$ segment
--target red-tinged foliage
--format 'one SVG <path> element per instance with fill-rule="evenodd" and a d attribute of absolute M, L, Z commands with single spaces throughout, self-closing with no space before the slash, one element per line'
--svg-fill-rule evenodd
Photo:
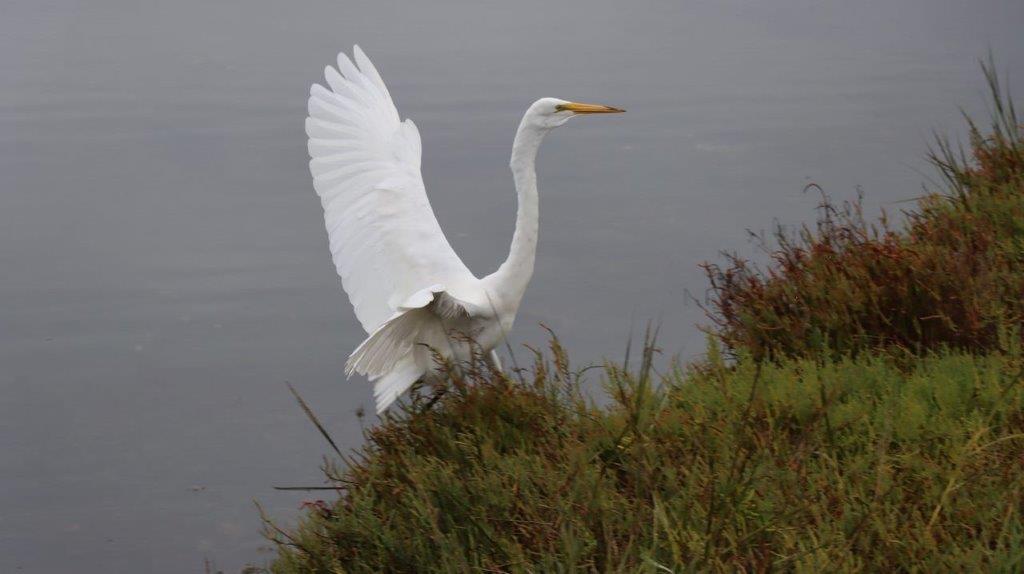
<path fill-rule="evenodd" d="M 988 67 L 987 73 L 995 99 L 991 135 L 986 136 L 970 121 L 971 159 L 940 138 L 931 159 L 949 188 L 943 193 L 931 193 L 918 200 L 917 209 L 906 214 L 904 228 L 895 230 L 884 216 L 876 225 L 865 221 L 859 199 L 836 207 L 822 193 L 821 216 L 814 228 L 804 227 L 795 236 L 776 229 L 777 247 L 771 251 L 772 263 L 765 271 L 734 255 L 727 255 L 727 265 L 704 264 L 712 288 L 709 315 L 716 327 L 712 330 L 730 349 L 748 348 L 758 357 L 803 356 L 824 352 L 835 357 L 880 348 L 900 348 L 916 354 L 946 346 L 979 352 L 1005 347 L 1008 337 L 1020 337 L 1024 318 L 1024 141 L 1019 123 Z"/>

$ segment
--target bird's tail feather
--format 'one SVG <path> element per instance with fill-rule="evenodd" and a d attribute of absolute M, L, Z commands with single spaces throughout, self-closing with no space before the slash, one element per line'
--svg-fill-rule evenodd
<path fill-rule="evenodd" d="M 411 352 L 391 371 L 374 382 L 374 392 L 377 414 L 381 413 L 424 374 L 424 370 L 416 364 L 413 354 Z"/>
<path fill-rule="evenodd" d="M 346 375 L 350 376 L 354 373 L 365 375 L 374 383 L 374 392 L 378 414 L 382 412 L 418 379 L 424 375 L 425 368 L 417 364 L 414 342 L 422 337 L 422 329 L 429 329 L 436 323 L 425 309 L 415 308 L 398 313 L 378 328 L 353 351 L 346 363 Z"/>
<path fill-rule="evenodd" d="M 412 352 L 414 343 L 423 325 L 422 309 L 413 309 L 395 315 L 379 327 L 354 350 L 346 362 L 345 372 L 347 376 L 357 373 L 368 376 L 372 381 L 390 372 L 401 359 Z"/>

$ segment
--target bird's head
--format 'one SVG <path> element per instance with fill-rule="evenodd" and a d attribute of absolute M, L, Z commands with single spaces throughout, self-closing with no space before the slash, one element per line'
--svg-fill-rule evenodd
<path fill-rule="evenodd" d="M 542 98 L 533 103 L 527 113 L 526 118 L 537 127 L 548 129 L 560 126 L 570 119 L 580 115 L 621 113 L 625 110 L 603 105 L 573 102 L 555 98 Z"/>

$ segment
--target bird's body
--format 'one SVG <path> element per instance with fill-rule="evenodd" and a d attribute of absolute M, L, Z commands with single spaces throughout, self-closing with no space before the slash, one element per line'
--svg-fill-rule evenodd
<path fill-rule="evenodd" d="M 514 142 L 511 165 L 518 195 L 517 223 L 508 259 L 492 274 L 478 279 L 459 259 L 445 237 L 430 206 L 420 173 L 421 140 L 412 120 L 401 121 L 387 89 L 374 66 L 357 45 L 354 50 L 355 65 L 343 52 L 338 57 L 338 70 L 327 66 L 325 75 L 329 88 L 313 84 L 306 127 L 314 186 L 322 201 L 333 260 L 356 314 L 369 337 L 349 356 L 345 372 L 363 374 L 375 383 L 374 392 L 379 413 L 417 380 L 434 371 L 436 353 L 462 361 L 470 356 L 467 337 L 486 352 L 497 346 L 511 327 L 534 266 L 538 226 L 538 197 L 534 165 L 537 152 L 544 135 L 576 114 L 618 112 L 615 108 L 544 98 L 534 103 L 523 117 Z"/>

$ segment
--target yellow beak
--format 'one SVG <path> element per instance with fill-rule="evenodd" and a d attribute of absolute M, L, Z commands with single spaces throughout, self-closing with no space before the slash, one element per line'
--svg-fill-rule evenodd
<path fill-rule="evenodd" d="M 560 111 L 571 111 L 578 114 L 618 113 L 626 112 L 625 110 L 603 105 L 572 102 L 558 105 L 556 109 Z"/>

